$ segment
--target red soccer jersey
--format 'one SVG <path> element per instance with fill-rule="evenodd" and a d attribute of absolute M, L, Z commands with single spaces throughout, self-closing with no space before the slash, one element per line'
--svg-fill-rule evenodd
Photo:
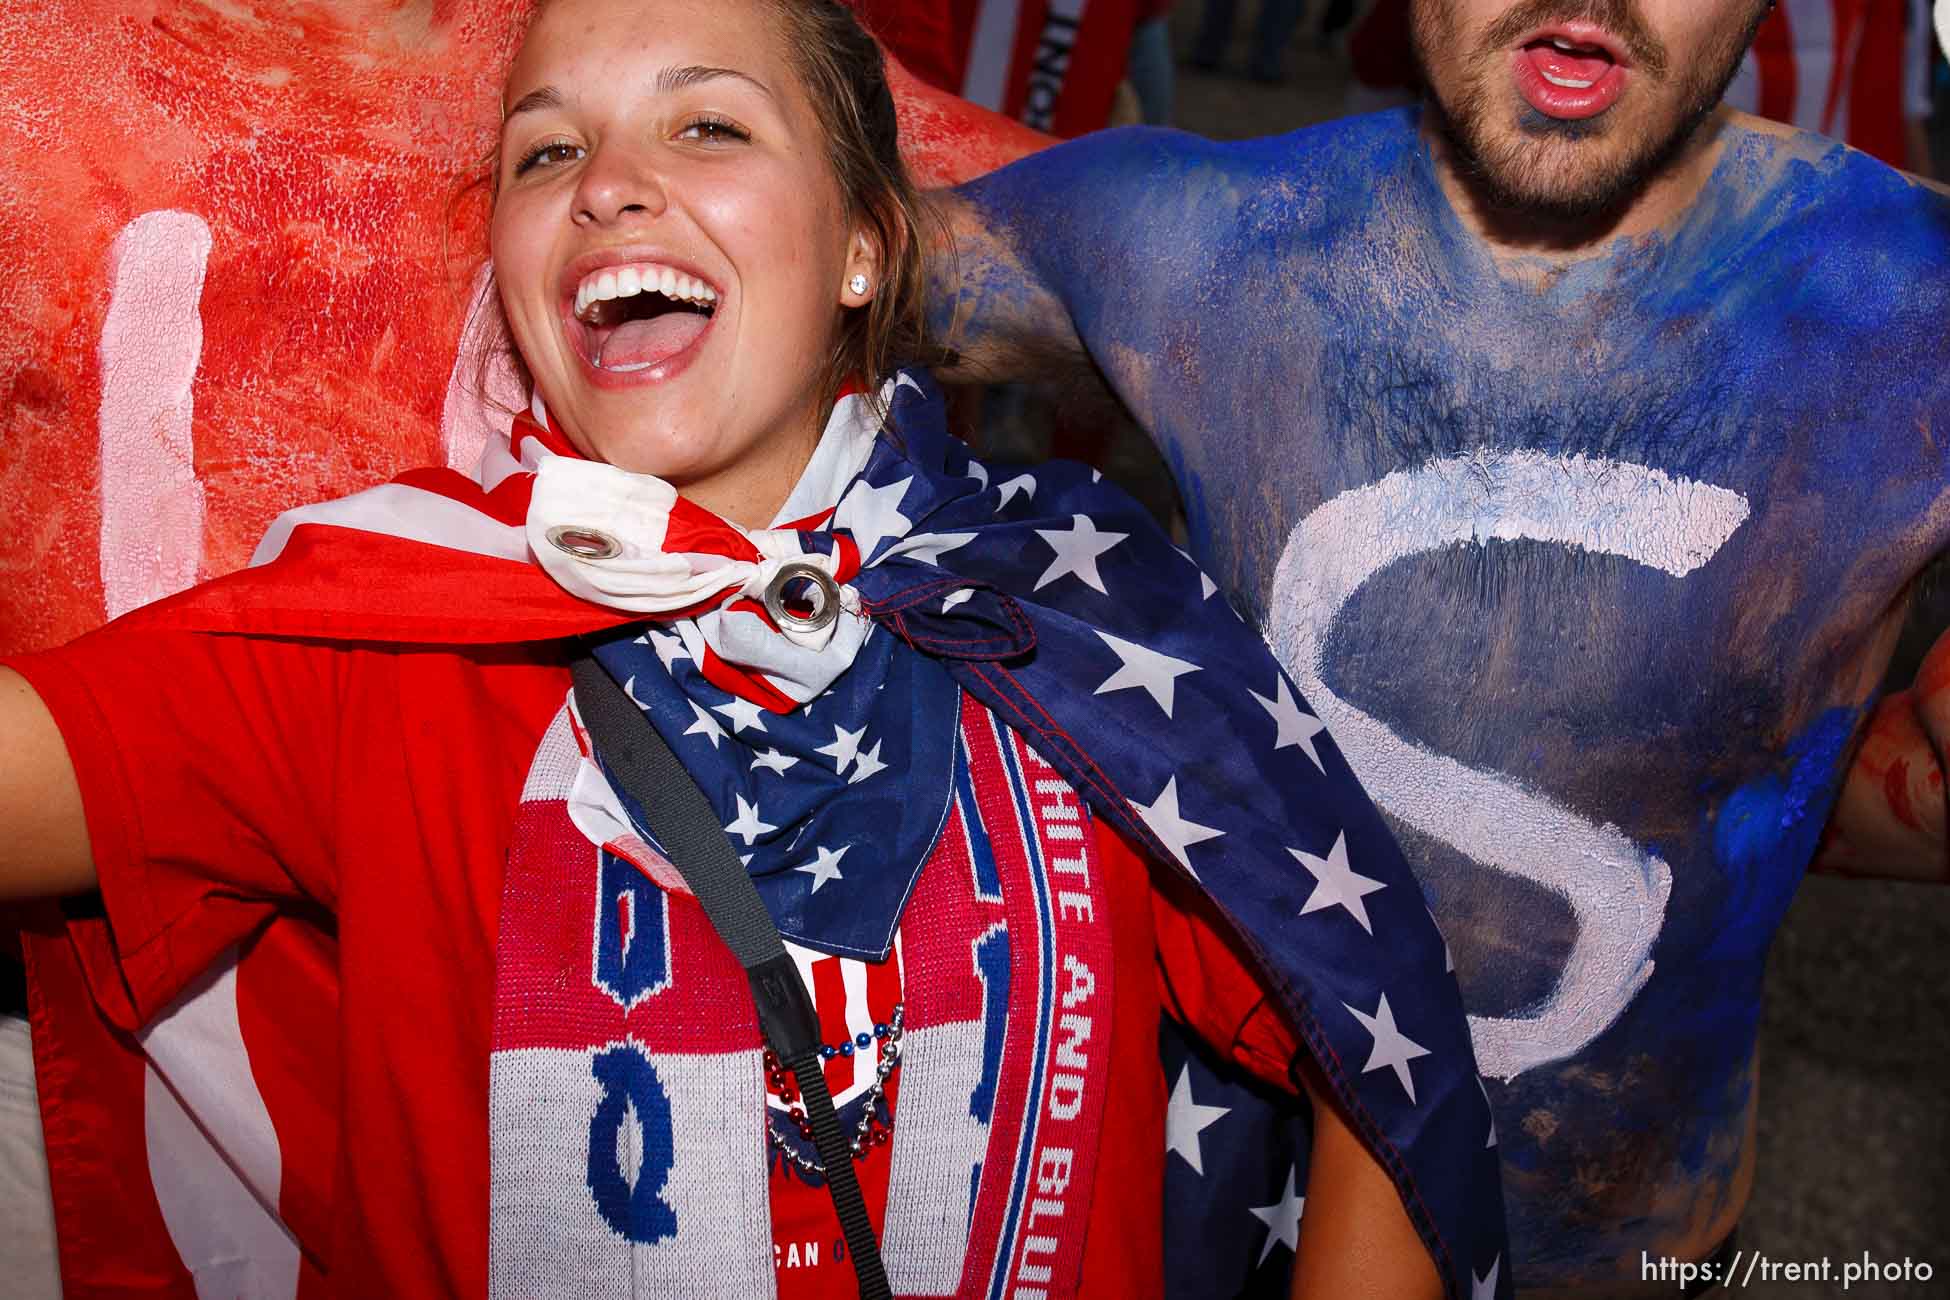
<path fill-rule="evenodd" d="M 538 739 L 563 703 L 568 675 L 549 647 L 463 654 L 184 633 L 128 634 L 113 626 L 57 651 L 13 661 L 52 709 L 76 763 L 107 914 L 72 918 L 67 930 L 98 1007 L 116 1026 L 140 1032 L 160 1086 L 87 1077 L 63 1045 L 85 1052 L 77 1006 L 36 1008 L 43 1094 L 64 1252 L 106 1252 L 140 1276 L 144 1253 L 183 1256 L 157 1290 L 188 1294 L 191 1270 L 266 1294 L 485 1295 L 488 1289 L 488 1060 L 502 889 L 515 811 Z M 1197 903 L 1152 889 L 1144 866 L 1121 840 L 1100 830 L 1096 847 L 1118 963 L 1165 976 L 1118 979 L 1109 1035 L 1119 1132 L 1151 1135 L 1101 1146 L 1083 1251 L 1081 1294 L 1156 1295 L 1162 1283 L 1156 1233 L 1130 1230 L 1159 1214 L 1164 1087 L 1155 1052 L 1161 986 L 1176 1014 L 1266 1078 L 1283 1084 L 1295 1043 L 1267 1014 L 1246 970 Z M 773 1227 L 782 1296 L 852 1295 L 851 1266 L 824 1251 L 810 1264 L 805 1244 L 839 1236 L 826 1195 L 775 1175 Z M 212 1138 L 224 1162 L 281 1221 L 254 1231 L 244 1215 L 185 1215 L 185 1199 L 208 1198 Z M 90 1204 L 128 1171 L 110 1158 L 140 1097 L 151 1203 Z M 870 1195 L 885 1197 L 884 1154 L 867 1163 Z M 207 995 L 153 1024 L 187 988 Z"/>

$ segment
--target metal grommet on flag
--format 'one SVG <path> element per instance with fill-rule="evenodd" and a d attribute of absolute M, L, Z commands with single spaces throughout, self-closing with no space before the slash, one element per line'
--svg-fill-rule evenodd
<path fill-rule="evenodd" d="M 594 528 L 571 525 L 558 525 L 548 529 L 545 535 L 548 542 L 559 550 L 581 559 L 590 560 L 602 560 L 614 558 L 621 554 L 621 544 L 610 535 Z"/>
<path fill-rule="evenodd" d="M 767 584 L 762 601 L 768 613 L 784 631 L 815 632 L 830 626 L 837 618 L 840 610 L 839 590 L 833 579 L 823 568 L 805 561 L 794 561 L 782 565 Z"/>

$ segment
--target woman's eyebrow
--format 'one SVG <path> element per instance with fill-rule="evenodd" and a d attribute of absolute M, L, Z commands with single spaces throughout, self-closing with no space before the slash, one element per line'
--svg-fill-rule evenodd
<path fill-rule="evenodd" d="M 774 98 L 771 89 L 758 79 L 738 70 L 716 66 L 690 65 L 664 68 L 657 76 L 654 88 L 660 93 L 670 93 L 721 78 L 736 78 L 754 87 L 769 98 Z"/>
<path fill-rule="evenodd" d="M 543 86 L 526 94 L 504 113 L 504 123 L 518 115 L 528 112 L 561 107 L 565 101 L 561 92 L 552 86 Z"/>
<path fill-rule="evenodd" d="M 734 78 L 745 82 L 770 98 L 776 98 L 770 88 L 761 81 L 736 69 L 703 65 L 687 65 L 664 68 L 656 77 L 654 87 L 655 93 L 668 94 L 717 79 Z M 551 85 L 546 85 L 526 94 L 509 108 L 502 119 L 504 123 L 523 113 L 563 107 L 566 101 L 560 90 Z"/>

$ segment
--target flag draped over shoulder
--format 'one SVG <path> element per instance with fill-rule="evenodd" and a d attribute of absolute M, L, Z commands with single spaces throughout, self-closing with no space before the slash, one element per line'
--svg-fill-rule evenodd
<path fill-rule="evenodd" d="M 880 434 L 862 395 L 844 397 L 807 477 L 773 530 L 742 531 L 611 467 L 571 462 L 539 408 L 488 454 L 478 479 L 432 470 L 280 519 L 249 569 L 131 615 L 160 627 L 457 647 L 592 635 L 651 621 L 642 635 L 599 637 L 610 671 L 677 684 L 679 694 L 638 698 L 657 725 L 733 738 L 699 780 L 729 828 L 742 820 L 748 845 L 781 825 L 743 781 L 754 763 L 776 763 L 799 702 L 835 690 L 863 657 L 889 653 L 952 679 L 1010 726 L 1127 838 L 1201 890 L 1231 924 L 1261 983 L 1311 1054 L 1319 1074 L 1392 1181 L 1453 1296 L 1508 1294 L 1503 1215 L 1490 1118 L 1444 946 L 1398 847 L 1336 748 L 1262 643 L 1191 560 L 1171 546 L 1133 501 L 1082 465 L 992 468 L 947 433 L 940 396 L 927 378 L 905 373 L 882 393 L 892 412 Z M 871 907 L 821 911 L 818 877 L 756 854 L 751 869 L 794 940 L 838 952 L 880 953 L 906 895 L 894 888 Z M 844 616 L 812 641 L 787 639 L 756 594 L 784 563 L 815 562 L 840 584 Z M 927 715 L 860 701 L 876 730 L 909 733 L 869 761 L 934 752 Z M 1198 1151 L 1200 1106 L 1173 1093 L 1171 1144 Z M 1306 1174 L 1303 1154 L 1272 1232 L 1293 1236 Z M 1187 1197 L 1224 1196 L 1227 1189 L 1176 1178 L 1168 1185 Z M 1199 1222 L 1207 1207 L 1170 1205 L 1169 1221 Z M 1238 1276 L 1235 1261 L 1213 1260 L 1206 1277 Z M 1225 1234 L 1211 1233 L 1188 1247 L 1227 1250 Z M 1199 1275 L 1180 1258 L 1173 1277 Z"/>

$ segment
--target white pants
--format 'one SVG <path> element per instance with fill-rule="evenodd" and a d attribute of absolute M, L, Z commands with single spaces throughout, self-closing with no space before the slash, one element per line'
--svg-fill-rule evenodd
<path fill-rule="evenodd" d="M 22 1300 L 59 1300 L 61 1294 L 54 1224 L 28 1024 L 24 1019 L 0 1014 L 0 1274 L 7 1295 Z"/>

